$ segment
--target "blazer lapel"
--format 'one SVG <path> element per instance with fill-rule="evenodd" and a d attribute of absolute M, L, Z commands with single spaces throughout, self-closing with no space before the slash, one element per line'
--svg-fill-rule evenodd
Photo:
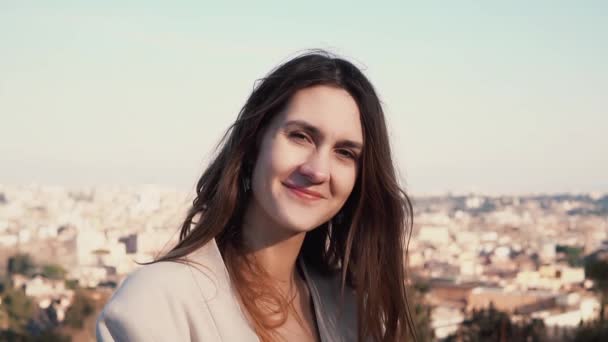
<path fill-rule="evenodd" d="M 250 325 L 246 317 L 241 308 L 234 289 L 231 284 L 230 277 L 215 240 L 215 238 L 205 245 L 189 255 L 187 259 L 198 263 L 190 266 L 196 268 L 193 272 L 195 280 L 198 284 L 201 290 L 201 294 L 206 302 L 213 318 L 214 322 L 222 341 L 228 341 L 259 342 L 257 335 Z"/>
<path fill-rule="evenodd" d="M 235 291 L 232 285 L 228 271 L 221 255 L 215 239 L 189 255 L 186 259 L 198 263 L 192 265 L 194 278 L 208 307 L 222 341 L 260 342 L 258 336 L 250 325 L 242 309 Z M 312 267 L 308 267 L 300 255 L 298 262 L 310 291 L 320 337 L 322 342 L 332 342 L 353 341 L 357 340 L 356 304 L 353 291 L 345 287 L 344 302 L 341 301 L 340 290 L 340 274 L 329 277 L 320 274 Z"/>

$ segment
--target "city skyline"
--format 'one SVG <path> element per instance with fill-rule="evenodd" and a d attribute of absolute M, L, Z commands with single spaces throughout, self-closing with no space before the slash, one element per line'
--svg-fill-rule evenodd
<path fill-rule="evenodd" d="M 348 58 L 364 69 L 382 99 L 389 126 L 395 158 L 407 187 L 414 194 L 454 192 L 506 193 L 608 192 L 608 167 L 606 131 L 608 127 L 605 99 L 608 89 L 608 45 L 599 43 L 608 39 L 608 5 L 596 0 L 577 4 L 543 1 L 532 4 L 520 1 L 492 5 L 463 2 L 458 4 L 424 5 L 390 3 L 347 8 L 313 1 L 287 7 L 282 4 L 244 4 L 238 7 L 216 4 L 213 8 L 197 2 L 164 5 L 160 2 L 121 3 L 113 0 L 102 4 L 33 1 L 0 3 L 0 115 L 3 123 L 0 127 L 0 183 L 15 184 L 33 183 L 74 186 L 109 184 L 135 185 L 152 183 L 192 190 L 224 130 L 231 124 L 256 81 L 276 65 L 307 48 L 325 48 Z"/>

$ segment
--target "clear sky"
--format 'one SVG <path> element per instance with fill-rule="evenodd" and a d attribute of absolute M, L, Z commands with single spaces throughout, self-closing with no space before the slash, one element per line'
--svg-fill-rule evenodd
<path fill-rule="evenodd" d="M 365 70 L 383 99 L 395 154 L 408 189 L 414 194 L 452 192 L 518 193 L 608 191 L 608 6 L 606 1 L 460 1 L 394 2 L 276 1 L 218 2 L 190 1 L 0 1 L 0 184 L 141 184 L 154 183 L 192 189 L 213 147 L 249 95 L 255 79 L 263 76 L 274 66 L 306 48 L 327 48 L 350 59 Z"/>

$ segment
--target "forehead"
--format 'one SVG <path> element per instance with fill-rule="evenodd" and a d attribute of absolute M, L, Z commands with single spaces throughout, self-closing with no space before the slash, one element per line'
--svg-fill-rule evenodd
<path fill-rule="evenodd" d="M 352 140 L 361 143 L 363 142 L 360 114 L 357 104 L 350 94 L 345 90 L 341 88 L 330 86 L 321 85 L 302 89 L 295 93 L 290 100 L 279 121 L 285 123 L 294 120 L 302 120 L 319 129 L 324 135 L 335 136 L 336 138 Z"/>

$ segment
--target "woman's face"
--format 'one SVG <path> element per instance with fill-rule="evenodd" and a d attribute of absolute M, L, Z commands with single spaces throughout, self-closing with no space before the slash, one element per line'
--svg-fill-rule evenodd
<path fill-rule="evenodd" d="M 333 217 L 342 207 L 353 190 L 358 172 L 358 160 L 361 154 L 363 139 L 358 105 L 346 90 L 330 86 L 316 86 L 299 90 L 290 100 L 285 110 L 274 118 L 266 129 L 259 143 L 258 155 L 252 174 L 253 209 L 256 211 L 255 216 L 267 218 L 269 225 L 295 233 L 310 231 Z"/>

